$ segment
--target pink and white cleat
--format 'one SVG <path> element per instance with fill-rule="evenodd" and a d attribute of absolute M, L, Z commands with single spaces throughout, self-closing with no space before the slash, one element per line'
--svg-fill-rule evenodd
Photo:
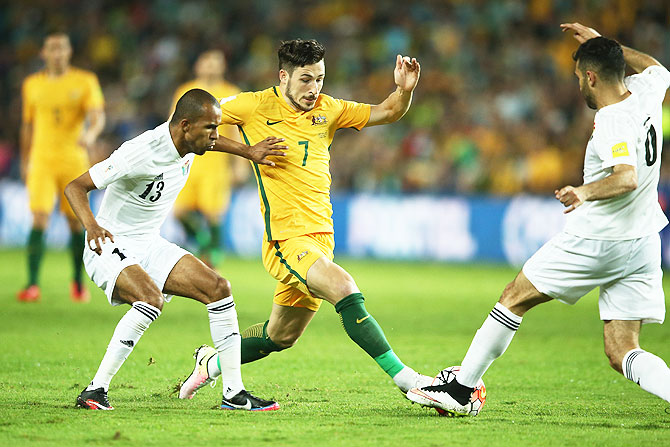
<path fill-rule="evenodd" d="M 218 352 L 213 348 L 206 345 L 202 345 L 194 351 L 195 366 L 192 372 L 186 380 L 181 384 L 179 392 L 179 399 L 192 399 L 198 390 L 211 382 L 215 383 L 215 379 L 210 378 L 207 366 L 208 361 Z"/>

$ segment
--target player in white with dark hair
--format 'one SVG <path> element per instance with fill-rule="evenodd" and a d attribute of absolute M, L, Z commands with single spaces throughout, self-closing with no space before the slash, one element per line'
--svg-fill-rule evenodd
<path fill-rule="evenodd" d="M 230 283 L 184 249 L 162 238 L 159 232 L 188 176 L 194 157 L 210 150 L 229 152 L 269 165 L 275 164 L 264 157 L 271 155 L 282 155 L 277 144 L 282 139 L 268 138 L 252 148 L 218 136 L 221 111 L 218 101 L 204 90 L 194 89 L 185 93 L 178 102 L 171 120 L 123 144 L 107 159 L 95 165 L 65 187 L 65 194 L 76 215 L 86 229 L 88 249 L 84 251 L 85 268 L 93 281 L 104 291 L 113 306 L 126 303 L 132 306 L 119 322 L 96 374 L 90 384 L 77 398 L 77 406 L 89 409 L 112 410 L 107 395 L 110 382 L 150 324 L 161 314 L 163 303 L 175 295 L 192 298 L 205 304 L 208 310 L 212 339 L 221 359 L 224 381 L 221 409 L 274 410 L 279 408 L 276 402 L 259 399 L 245 391 L 240 372 L 240 335 Z M 90 190 L 107 188 L 97 218 L 92 215 L 87 195 Z"/>
<path fill-rule="evenodd" d="M 580 90 L 588 106 L 596 111 L 593 134 L 587 145 L 584 167 L 584 184 L 578 187 L 566 186 L 554 193 L 567 208 L 568 220 L 564 231 L 553 238 L 529 259 L 513 282 L 506 287 L 499 301 L 475 336 L 455 380 L 447 384 L 412 389 L 406 394 L 410 400 L 457 415 L 464 415 L 473 388 L 494 360 L 504 353 L 527 311 L 536 305 L 554 299 L 573 305 L 594 287 L 600 287 L 599 307 L 604 326 L 605 352 L 612 367 L 645 390 L 670 402 L 670 370 L 662 359 L 640 348 L 639 334 L 642 323 L 663 323 L 666 314 L 662 283 L 660 231 L 668 222 L 659 205 L 657 190 L 659 178 L 662 141 L 662 102 L 670 82 L 670 72 L 652 57 L 619 44 L 578 23 L 560 25 L 563 31 L 572 31 L 581 45 L 574 56 Z M 624 78 L 626 64 L 638 74 Z"/>

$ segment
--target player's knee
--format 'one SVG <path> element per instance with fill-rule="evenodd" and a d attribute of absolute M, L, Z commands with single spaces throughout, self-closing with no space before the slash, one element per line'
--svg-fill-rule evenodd
<path fill-rule="evenodd" d="M 518 305 L 522 303 L 522 300 L 514 280 L 513 282 L 508 283 L 504 289 L 499 300 L 500 303 L 509 309 Z"/>
<path fill-rule="evenodd" d="M 355 293 L 358 293 L 359 291 L 355 283 L 352 278 L 349 280 L 345 281 L 339 285 L 338 289 L 336 293 L 336 296 L 343 298 Z"/>
<path fill-rule="evenodd" d="M 162 311 L 163 306 L 164 302 L 164 298 L 163 294 L 156 290 L 150 293 L 148 293 L 136 301 L 141 301 L 146 303 Z"/>
<path fill-rule="evenodd" d="M 521 274 L 506 286 L 500 298 L 499 302 L 514 314 L 523 317 L 525 313 L 537 305 L 551 300 L 551 297 L 541 293 L 527 280 L 523 274 Z"/>
<path fill-rule="evenodd" d="M 269 337 L 273 343 L 283 350 L 294 346 L 301 334 L 286 332 L 279 334 L 275 334 Z"/>
<path fill-rule="evenodd" d="M 606 345 L 605 348 L 605 353 L 608 359 L 610 366 L 615 370 L 620 373 L 622 373 L 622 362 L 623 358 L 618 351 L 610 346 Z"/>
<path fill-rule="evenodd" d="M 360 292 L 353 278 L 348 273 L 344 272 L 344 273 L 337 281 L 331 282 L 329 289 L 329 293 L 327 297 L 328 301 L 334 304 L 344 298 L 352 294 Z"/>
<path fill-rule="evenodd" d="M 210 302 L 214 302 L 228 297 L 232 295 L 232 290 L 230 282 L 226 279 L 219 276 L 218 275 L 216 281 L 213 291 L 209 294 Z"/>
<path fill-rule="evenodd" d="M 297 341 L 302 333 L 303 332 L 290 326 L 284 326 L 278 327 L 269 325 L 267 331 L 267 335 L 274 344 L 282 350 L 292 347 Z"/>
<path fill-rule="evenodd" d="M 635 345 L 627 343 L 610 336 L 606 333 L 604 340 L 604 350 L 609 362 L 610 366 L 615 370 L 622 373 L 622 365 L 623 359 L 626 353 L 635 347 Z"/>

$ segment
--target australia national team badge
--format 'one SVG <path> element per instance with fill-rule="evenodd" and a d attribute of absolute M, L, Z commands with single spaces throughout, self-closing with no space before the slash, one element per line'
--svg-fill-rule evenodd
<path fill-rule="evenodd" d="M 189 174 L 190 170 L 190 160 L 186 160 L 183 166 L 182 167 L 182 174 L 183 176 L 187 176 Z"/>
<path fill-rule="evenodd" d="M 306 256 L 309 252 L 310 251 L 304 251 L 299 254 L 298 254 L 297 258 L 298 262 Z"/>
<path fill-rule="evenodd" d="M 312 125 L 323 125 L 327 124 L 327 120 L 326 116 L 320 115 L 316 115 L 318 116 L 312 116 Z"/>

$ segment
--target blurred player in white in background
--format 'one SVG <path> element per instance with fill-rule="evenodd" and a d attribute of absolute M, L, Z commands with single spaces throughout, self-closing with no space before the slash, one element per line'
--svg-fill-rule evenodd
<path fill-rule="evenodd" d="M 580 91 L 589 107 L 596 110 L 593 133 L 587 145 L 584 166 L 584 184 L 578 187 L 566 186 L 554 193 L 569 214 L 565 230 L 553 238 L 529 259 L 514 281 L 506 287 L 499 301 L 475 336 L 455 380 L 447 384 L 413 389 L 406 394 L 410 400 L 462 416 L 474 386 L 495 359 L 504 353 L 527 311 L 537 305 L 555 299 L 572 305 L 594 288 L 600 287 L 599 307 L 604 326 L 605 352 L 612 367 L 645 390 L 670 402 L 670 370 L 662 359 L 640 348 L 639 335 L 642 323 L 663 323 L 665 315 L 664 293 L 662 287 L 660 231 L 668 222 L 659 205 L 657 190 L 659 179 L 662 142 L 662 105 L 670 80 L 670 72 L 652 57 L 619 44 L 578 23 L 560 25 L 563 31 L 571 31 L 581 44 L 574 56 Z M 626 64 L 637 74 L 624 78 Z"/>
<path fill-rule="evenodd" d="M 221 220 L 229 205 L 232 186 L 243 180 L 250 170 L 242 158 L 215 152 L 208 152 L 194 161 L 188 181 L 175 202 L 175 215 L 182 225 L 188 237 L 196 241 L 198 246 L 198 257 L 211 267 L 215 267 L 221 261 Z M 236 86 L 224 80 L 226 63 L 223 51 L 211 50 L 201 54 L 194 65 L 196 78 L 179 86 L 174 94 L 172 111 L 178 99 L 187 91 L 196 88 L 205 90 L 217 98 L 223 98 L 235 95 L 240 91 Z M 240 141 L 239 132 L 235 126 L 223 125 L 219 127 L 219 134 L 236 141 Z"/>

